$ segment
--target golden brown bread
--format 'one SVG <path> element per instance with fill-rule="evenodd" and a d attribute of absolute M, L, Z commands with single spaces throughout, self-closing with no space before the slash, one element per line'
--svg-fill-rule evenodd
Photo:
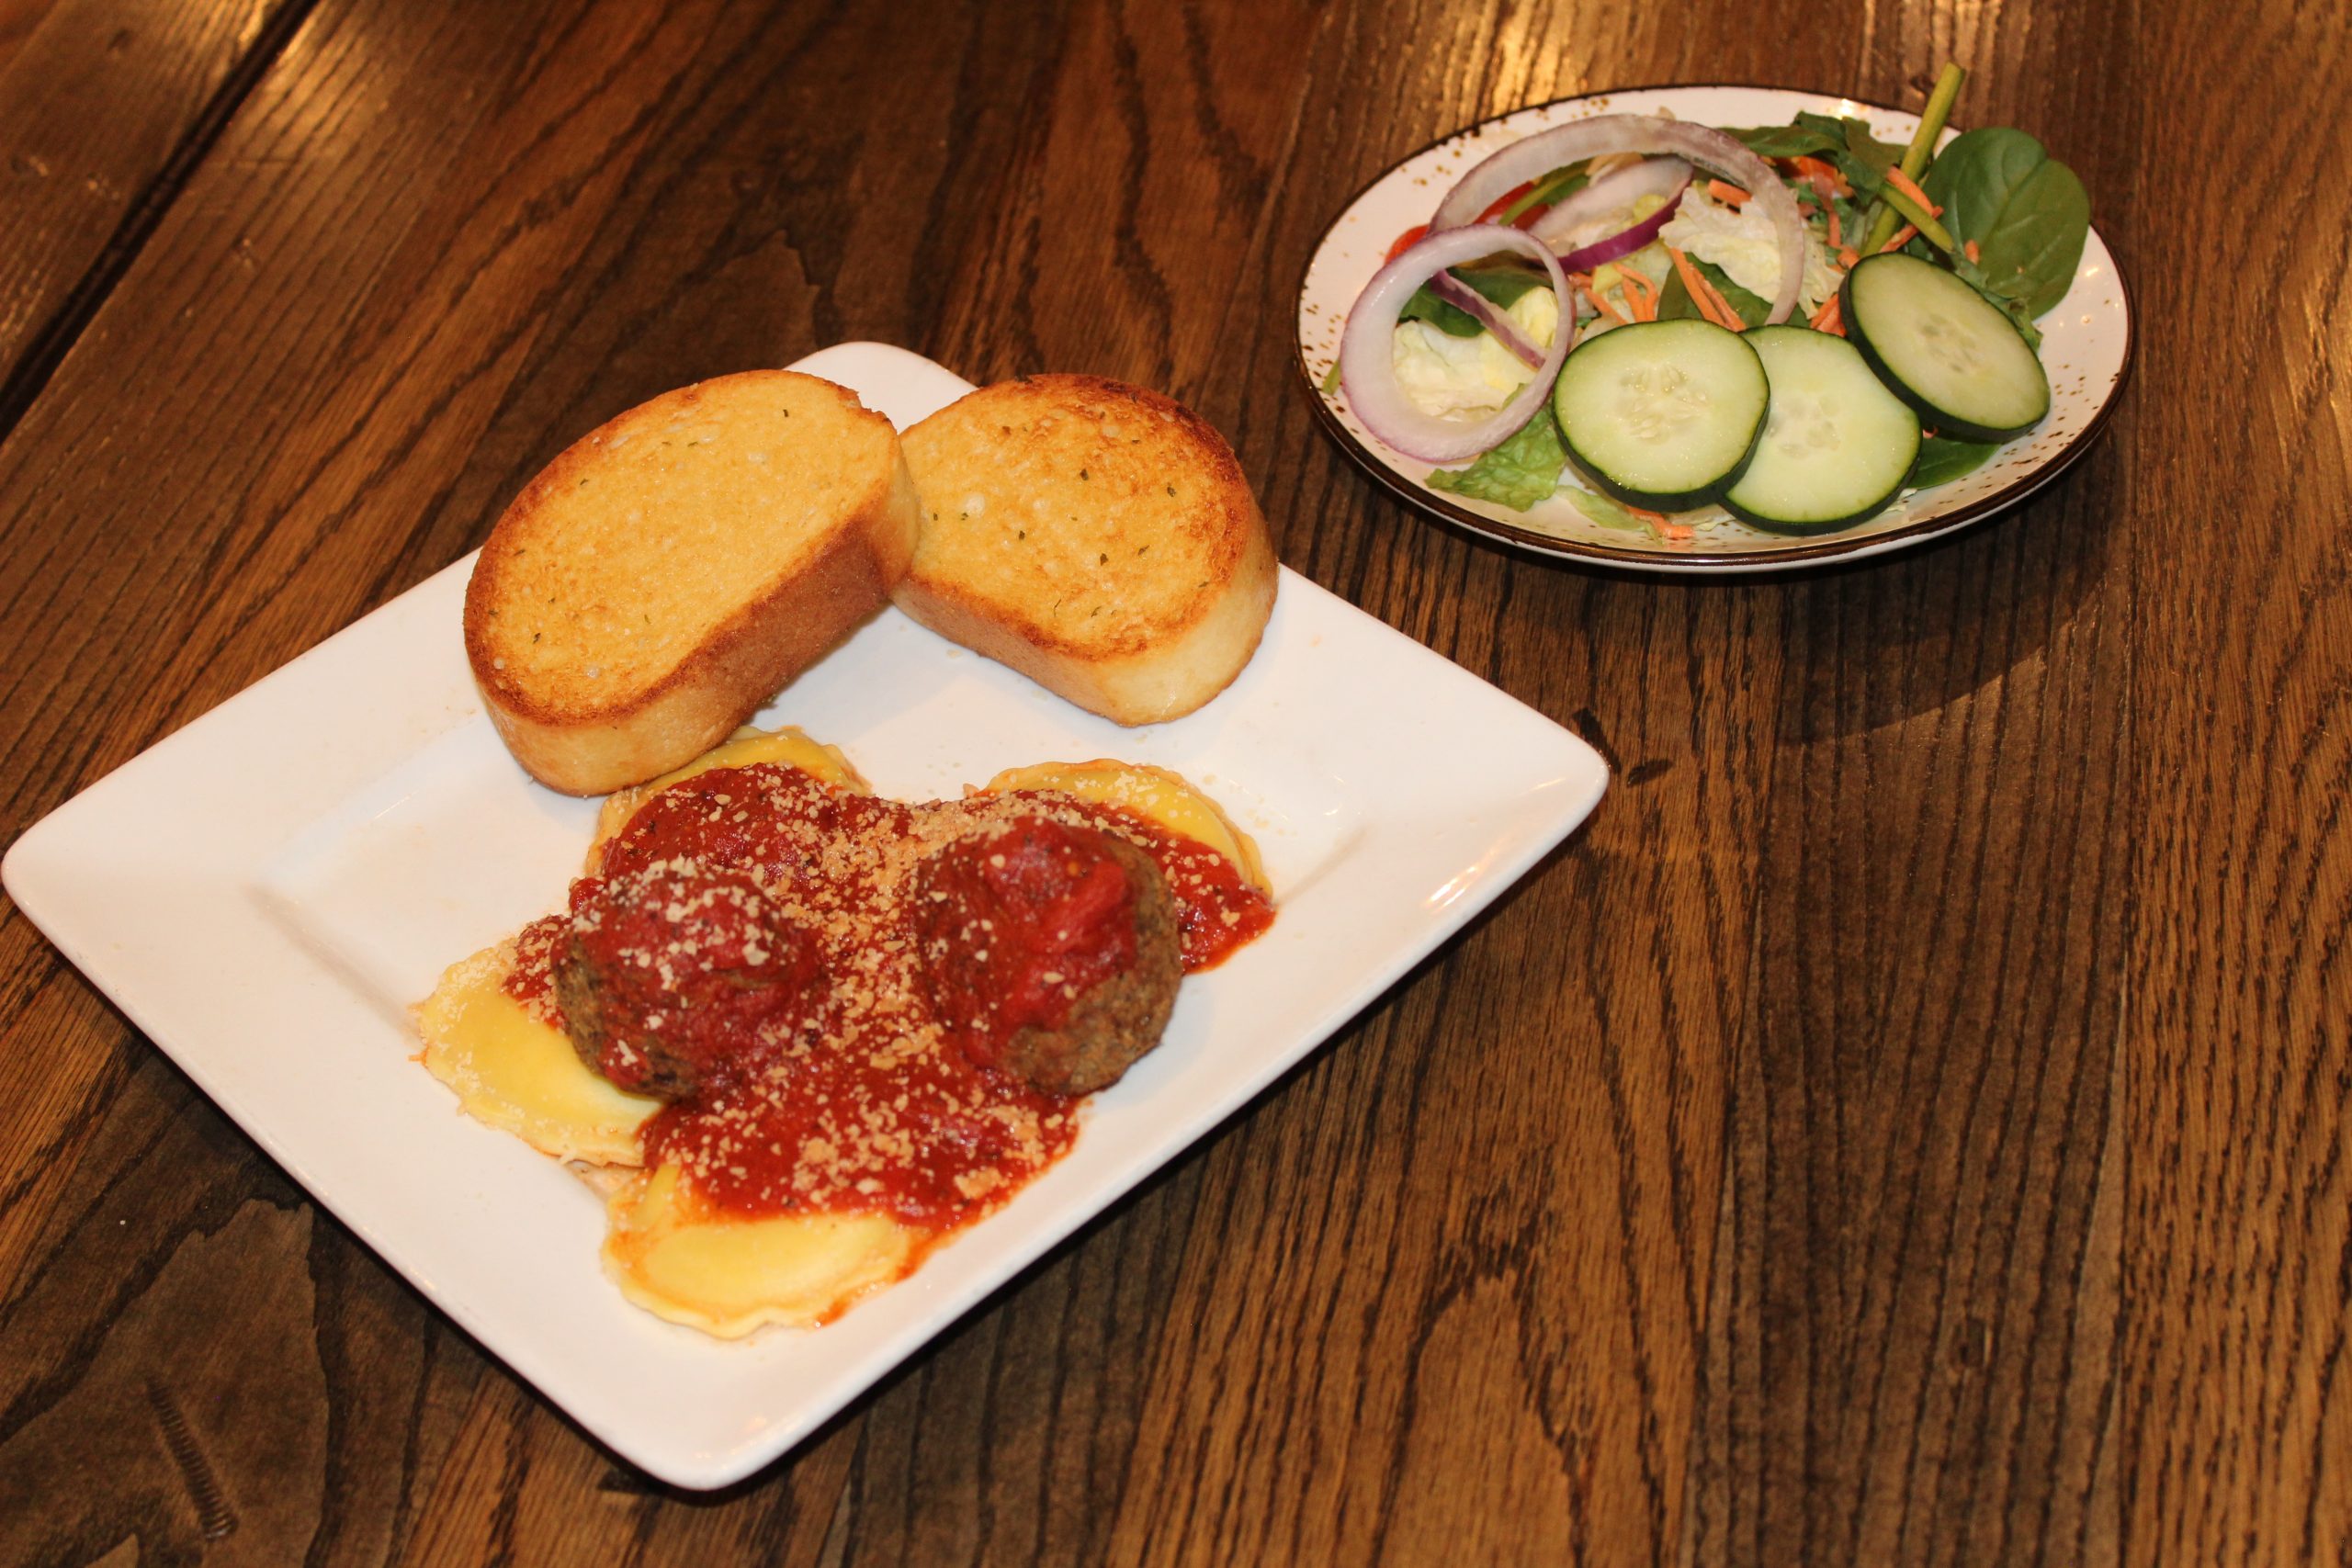
<path fill-rule="evenodd" d="M 922 503 L 922 536 L 911 568 L 892 593 L 900 608 L 936 632 L 1012 667 L 1080 705 L 1129 726 L 1159 722 L 1191 712 L 1225 689 L 1253 654 L 1276 595 L 1277 566 L 1262 517 L 1231 449 L 1203 419 L 1162 394 L 1086 375 L 1041 375 L 978 389 L 905 432 L 906 457 Z"/>
<path fill-rule="evenodd" d="M 840 386 L 792 371 L 755 371 L 714 378 L 665 394 L 620 415 L 560 453 L 504 511 L 476 563 L 466 597 L 464 636 L 474 675 L 498 733 L 534 777 L 569 794 L 603 794 L 678 766 L 717 743 L 886 600 L 910 561 L 920 520 L 915 495 L 892 425 Z"/>

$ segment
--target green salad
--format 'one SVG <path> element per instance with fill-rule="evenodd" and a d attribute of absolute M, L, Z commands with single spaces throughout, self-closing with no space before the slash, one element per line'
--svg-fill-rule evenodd
<path fill-rule="evenodd" d="M 1726 514 L 1770 531 L 1809 533 L 1852 525 L 1911 491 L 1958 479 L 2046 417 L 2051 397 L 2036 321 L 2070 289 L 2090 228 L 2083 184 L 2025 131 L 1973 129 L 1937 147 L 1965 73 L 1948 65 L 1908 145 L 1879 141 L 1861 118 L 1801 111 L 1788 124 L 1718 130 L 1661 117 L 1605 114 L 1539 132 L 1476 164 L 1448 194 L 1428 225 L 1403 233 L 1351 313 L 1334 378 L 1367 430 L 1401 453 L 1431 463 L 1430 487 L 1521 511 L 1560 494 L 1600 525 L 1678 538 Z"/>

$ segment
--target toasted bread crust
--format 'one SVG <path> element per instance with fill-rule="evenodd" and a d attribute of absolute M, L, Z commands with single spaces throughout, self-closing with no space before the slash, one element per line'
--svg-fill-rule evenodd
<path fill-rule="evenodd" d="M 1159 393 L 1091 376 L 1050 374 L 983 389 L 916 425 L 905 435 L 909 463 L 923 498 L 923 540 L 893 601 L 924 626 L 1014 669 L 1078 705 L 1129 726 L 1165 721 L 1196 709 L 1227 687 L 1253 655 L 1274 599 L 1279 570 L 1262 517 L 1232 450 L 1199 415 Z"/>
<path fill-rule="evenodd" d="M 514 499 L 493 529 L 469 582 L 463 633 L 477 684 L 496 730 L 527 772 L 554 788 L 577 795 L 604 794 L 668 771 L 721 740 L 779 689 L 881 606 L 911 558 L 920 516 L 911 480 L 889 423 L 831 384 L 788 372 L 751 372 L 686 387 L 626 412 L 565 450 Z M 632 603 L 612 603 L 616 595 L 639 594 L 648 621 L 663 604 L 664 571 L 678 563 L 653 551 L 642 527 L 618 525 L 571 504 L 584 481 L 614 477 L 613 454 L 660 419 L 727 412 L 742 399 L 794 397 L 809 426 L 814 389 L 838 400 L 857 450 L 813 454 L 814 461 L 859 465 L 817 516 L 795 514 L 792 497 L 779 493 L 774 517 L 746 516 L 743 526 L 796 530 L 774 572 L 728 577 L 721 602 L 695 607 L 716 617 L 689 646 L 647 668 L 630 668 L 639 652 L 585 621 L 584 595 L 602 623 L 635 623 Z M 533 668 L 520 631 L 533 618 L 560 624 L 571 641 L 567 664 Z M 566 568 L 582 553 L 605 556 L 605 573 L 588 585 Z M 597 684 L 606 660 L 614 678 Z M 645 504 L 663 502 L 658 485 Z"/>

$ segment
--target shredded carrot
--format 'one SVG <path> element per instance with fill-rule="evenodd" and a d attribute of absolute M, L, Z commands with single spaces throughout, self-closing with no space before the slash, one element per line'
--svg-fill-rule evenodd
<path fill-rule="evenodd" d="M 1667 250 L 1683 281 L 1687 292 L 1704 318 L 1717 325 L 1724 324 L 1712 300 L 1713 291 L 1698 273 L 1684 253 L 1671 246 L 1666 246 Z"/>
<path fill-rule="evenodd" d="M 1839 218 L 1834 208 L 1826 209 L 1826 234 L 1829 246 L 1834 250 L 1841 250 L 1845 247 L 1841 233 Z"/>
<path fill-rule="evenodd" d="M 1826 200 L 1832 195 L 1849 195 L 1852 189 L 1842 174 L 1834 164 L 1811 155 L 1799 155 L 1792 160 L 1794 169 L 1810 182 L 1817 193 Z"/>
<path fill-rule="evenodd" d="M 1642 273 L 1620 266 L 1618 274 L 1619 288 L 1635 321 L 1656 321 L 1659 296 L 1657 287 Z"/>
<path fill-rule="evenodd" d="M 1969 263 L 1975 264 L 1980 261 L 1980 247 L 1977 240 L 1970 239 L 1963 244 L 1963 252 Z"/>
<path fill-rule="evenodd" d="M 1582 288 L 1582 292 L 1593 304 L 1599 312 L 1622 324 L 1627 324 L 1628 319 L 1610 305 L 1600 291 L 1589 282 Z"/>
<path fill-rule="evenodd" d="M 1807 322 L 1812 329 L 1844 337 L 1840 296 L 1833 294 Z"/>
<path fill-rule="evenodd" d="M 1839 265 L 1844 268 L 1849 270 L 1857 264 L 1860 258 L 1858 253 L 1849 248 L 1840 250 L 1838 254 Z"/>
<path fill-rule="evenodd" d="M 1707 186 L 1708 193 L 1715 199 L 1736 208 L 1741 207 L 1751 198 L 1748 191 L 1718 179 L 1710 178 Z"/>
<path fill-rule="evenodd" d="M 1897 250 L 1918 233 L 1916 226 L 1905 223 L 1881 249 L 1881 253 Z"/>
<path fill-rule="evenodd" d="M 1690 525 L 1678 523 L 1667 514 L 1629 505 L 1624 509 L 1632 515 L 1645 522 L 1662 538 L 1678 541 L 1687 540 L 1694 536 L 1695 530 Z"/>
<path fill-rule="evenodd" d="M 1744 321 L 1715 287 L 1699 272 L 1684 254 L 1669 246 L 1668 250 L 1683 279 L 1686 288 L 1706 319 L 1731 331 L 1742 332 L 1747 329 Z"/>
<path fill-rule="evenodd" d="M 1719 314 L 1723 324 L 1734 332 L 1746 331 L 1746 323 L 1719 289 L 1701 275 L 1700 281 L 1706 294 L 1709 303 Z"/>
<path fill-rule="evenodd" d="M 1918 185 L 1897 166 L 1890 166 L 1885 173 L 1886 181 L 1932 216 L 1940 217 L 1945 209 L 1942 206 L 1934 203 Z"/>

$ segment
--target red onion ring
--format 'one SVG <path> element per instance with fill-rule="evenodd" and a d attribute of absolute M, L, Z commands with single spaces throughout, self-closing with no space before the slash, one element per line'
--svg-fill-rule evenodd
<path fill-rule="evenodd" d="M 1561 253 L 1568 270 L 1581 270 L 1596 262 L 1580 263 L 1577 258 L 1612 241 L 1614 235 L 1577 247 L 1568 243 L 1574 231 L 1595 219 L 1630 207 L 1645 195 L 1662 197 L 1661 213 L 1673 209 L 1692 176 L 1691 164 L 1679 158 L 1657 156 L 1603 175 L 1551 208 L 1529 230 Z M 1602 256 L 1598 261 L 1614 260 L 1615 256 Z M 1632 227 L 1650 221 L 1645 218 Z"/>
<path fill-rule="evenodd" d="M 1805 227 L 1794 198 L 1770 166 L 1733 138 L 1711 128 L 1657 117 L 1605 114 L 1542 131 L 1505 147 L 1469 170 L 1443 199 L 1431 220 L 1431 234 L 1455 230 L 1470 222 L 1506 193 L 1551 171 L 1593 156 L 1627 152 L 1677 156 L 1748 190 L 1774 227 L 1780 248 L 1781 285 L 1767 319 L 1770 324 L 1786 321 L 1794 310 L 1803 279 Z"/>
<path fill-rule="evenodd" d="M 1629 255 L 1654 241 L 1678 210 L 1682 193 L 1679 192 L 1653 214 L 1618 233 L 1566 254 L 1562 258 L 1564 268 L 1572 271 L 1589 271 Z"/>
<path fill-rule="evenodd" d="M 1515 321 L 1505 310 L 1449 271 L 1442 269 L 1429 279 L 1430 288 L 1442 299 L 1473 317 L 1510 353 L 1532 369 L 1540 369 L 1546 352 L 1523 334 Z"/>
<path fill-rule="evenodd" d="M 1465 461 L 1493 447 L 1522 427 L 1544 402 L 1576 334 L 1566 276 L 1549 245 L 1510 226 L 1482 224 L 1428 234 L 1375 273 L 1350 311 L 1340 351 L 1341 383 L 1351 408 L 1371 434 L 1401 454 L 1436 464 Z M 1498 412 L 1483 420 L 1466 423 L 1427 413 L 1415 404 L 1396 376 L 1393 345 L 1399 313 L 1415 290 L 1442 269 L 1502 251 L 1517 252 L 1541 263 L 1562 306 L 1559 327 L 1533 378 Z"/>

